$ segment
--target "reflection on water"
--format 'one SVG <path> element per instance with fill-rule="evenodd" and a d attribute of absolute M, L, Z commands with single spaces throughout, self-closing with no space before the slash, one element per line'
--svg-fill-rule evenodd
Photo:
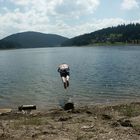
<path fill-rule="evenodd" d="M 140 59 L 140 46 L 127 46 L 125 47 L 82 47 L 50 48 L 29 49 L 11 50 L 0 51 L 0 105 L 9 107 L 10 106 L 14 107 L 18 105 L 25 104 L 35 104 L 42 108 L 50 107 L 59 105 L 66 101 L 71 97 L 76 104 L 98 103 L 111 101 L 123 99 L 135 99 L 140 97 L 140 67 L 139 63 Z M 57 66 L 61 63 L 68 63 L 70 66 L 71 75 L 70 76 L 70 86 L 68 90 L 64 90 L 62 82 L 58 72 L 57 71 Z"/>

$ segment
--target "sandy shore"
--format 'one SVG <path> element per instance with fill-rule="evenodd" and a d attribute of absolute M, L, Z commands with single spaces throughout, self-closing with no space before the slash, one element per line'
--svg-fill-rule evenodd
<path fill-rule="evenodd" d="M 98 105 L 79 107 L 75 106 L 75 110 L 64 111 L 63 109 L 59 108 L 43 111 L 37 111 L 30 114 L 23 114 L 19 112 L 15 111 L 15 110 L 9 113 L 5 113 L 5 112 L 0 115 L 0 140 L 140 140 L 140 102 L 133 102 L 129 103 L 123 103 L 108 105 Z"/>

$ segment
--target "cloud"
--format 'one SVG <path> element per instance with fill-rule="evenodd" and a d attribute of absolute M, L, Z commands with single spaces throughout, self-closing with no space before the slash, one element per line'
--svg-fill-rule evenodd
<path fill-rule="evenodd" d="M 24 6 L 30 4 L 30 0 L 10 0 L 11 2 L 17 5 L 21 5 Z"/>
<path fill-rule="evenodd" d="M 94 14 L 100 5 L 100 0 L 40 0 L 42 1 L 34 0 L 5 0 L 2 8 L 0 10 L 3 12 L 0 12 L 0 38 L 2 38 L 11 34 L 19 32 L 28 31 L 36 31 L 46 33 L 52 33 L 62 35 L 68 37 L 73 37 L 82 34 L 92 32 L 96 30 L 111 26 L 114 26 L 120 24 L 127 23 L 131 23 L 126 20 L 119 18 L 111 18 L 95 19 Z M 3 1 L 1 0 L 0 0 L 1 3 Z"/>
<path fill-rule="evenodd" d="M 131 10 L 137 8 L 139 8 L 139 2 L 138 4 L 137 0 L 123 0 L 122 5 L 121 3 L 121 8 L 125 10 Z"/>
<path fill-rule="evenodd" d="M 56 33 L 57 30 L 57 33 L 62 35 L 65 36 L 69 37 L 73 37 L 87 33 L 93 32 L 104 28 L 120 25 L 125 24 L 129 24 L 130 22 L 130 21 L 122 19 L 123 18 L 105 18 L 103 19 L 92 19 L 89 21 L 79 24 L 75 25 L 76 26 L 66 24 L 64 21 L 56 21 L 57 24 L 55 25 L 50 25 L 48 26 L 49 28 L 52 32 L 52 33 Z M 135 20 L 137 21 L 133 21 L 133 23 L 137 23 L 139 22 L 140 24 L 140 20 Z"/>
<path fill-rule="evenodd" d="M 74 28 L 71 26 L 74 26 L 74 22 L 78 22 L 75 20 L 84 16 L 82 15 L 88 15 L 94 13 L 100 3 L 99 0 L 48 0 L 40 0 L 42 1 L 34 0 L 10 0 L 10 3 L 6 5 L 3 9 L 3 11 L 0 15 L 0 31 L 1 29 L 0 38 L 1 38 L 10 34 L 12 34 L 18 32 L 26 31 L 30 30 L 43 32 L 50 33 L 56 33 L 61 35 L 65 35 L 64 31 L 65 33 L 68 29 L 69 31 L 71 30 L 67 28 Z M 68 25 L 71 24 L 66 21 L 66 20 L 70 20 L 73 25 Z M 66 34 L 69 36 L 73 33 L 69 33 L 70 35 Z"/>
<path fill-rule="evenodd" d="M 52 22 L 48 17 L 42 16 L 41 17 L 41 13 L 36 14 L 36 11 L 32 11 L 24 13 L 20 12 L 18 10 L 12 13 L 7 13 L 3 16 L 0 16 L 0 28 L 1 32 L 0 34 L 0 38 L 2 38 L 8 35 L 19 32 L 28 31 L 36 31 L 46 33 L 52 33 L 62 35 L 68 37 L 72 37 L 83 34 L 88 33 L 104 28 L 112 26 L 116 26 L 120 24 L 126 24 L 130 23 L 130 21 L 119 18 L 112 18 L 96 19 L 94 18 L 84 22 L 76 24 L 75 25 L 66 23 L 65 21 L 60 18 L 54 19 L 56 20 Z M 132 22 L 136 23 L 139 22 L 140 24 L 140 20 L 137 20 Z"/>
<path fill-rule="evenodd" d="M 29 30 L 38 31 L 45 31 L 46 27 L 46 23 L 47 25 L 49 21 L 47 17 L 43 16 L 40 14 L 38 13 L 37 15 L 35 11 L 26 12 L 26 13 L 19 12 L 19 10 L 15 10 L 13 13 L 9 12 L 5 13 L 5 14 L 0 16 L 0 31 L 1 29 L 0 38 L 1 38 L 10 34 L 11 34 L 24 31 L 31 31 Z"/>
<path fill-rule="evenodd" d="M 67 32 L 70 32 L 72 37 L 73 36 L 74 36 L 83 34 L 88 33 L 99 30 L 105 28 L 113 26 L 116 26 L 122 24 L 126 24 L 130 23 L 130 22 L 120 18 L 106 18 L 102 19 L 93 19 L 89 22 L 84 23 L 80 25 L 78 25 L 72 28 L 73 27 L 68 28 L 69 31 Z M 71 29 L 73 31 L 71 32 L 70 31 Z"/>
<path fill-rule="evenodd" d="M 44 12 L 48 14 L 65 16 L 80 16 L 84 14 L 84 13 L 87 14 L 92 13 L 96 10 L 100 3 L 100 0 L 68 0 L 42 0 L 38 2 L 38 0 L 10 0 L 12 3 L 18 6 L 20 6 L 25 9 L 30 10 L 28 9 L 32 10 L 33 9 L 37 11 Z"/>
<path fill-rule="evenodd" d="M 87 1 L 83 0 L 63 0 L 60 5 L 56 7 L 56 13 L 64 16 L 79 17 L 87 14 L 91 14 L 94 13 L 98 6 L 99 6 L 100 2 L 99 0 L 85 0 Z"/>

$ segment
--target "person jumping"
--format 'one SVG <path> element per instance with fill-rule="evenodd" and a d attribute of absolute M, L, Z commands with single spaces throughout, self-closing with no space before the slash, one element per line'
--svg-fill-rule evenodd
<path fill-rule="evenodd" d="M 64 83 L 64 85 L 65 90 L 68 86 L 69 88 L 69 82 L 70 74 L 69 70 L 70 71 L 69 65 L 64 63 L 62 65 L 61 63 L 58 67 L 58 72 L 59 72 L 62 79 L 63 85 Z"/>

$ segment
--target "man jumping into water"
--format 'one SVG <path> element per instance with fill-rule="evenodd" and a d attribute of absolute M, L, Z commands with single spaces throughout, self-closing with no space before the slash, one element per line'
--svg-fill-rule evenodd
<path fill-rule="evenodd" d="M 62 79 L 63 85 L 64 83 L 64 88 L 67 89 L 65 88 L 69 87 L 69 74 L 70 76 L 69 71 L 70 71 L 69 66 L 68 64 L 62 63 L 64 64 L 60 64 L 58 68 L 58 72 L 59 72 Z"/>

